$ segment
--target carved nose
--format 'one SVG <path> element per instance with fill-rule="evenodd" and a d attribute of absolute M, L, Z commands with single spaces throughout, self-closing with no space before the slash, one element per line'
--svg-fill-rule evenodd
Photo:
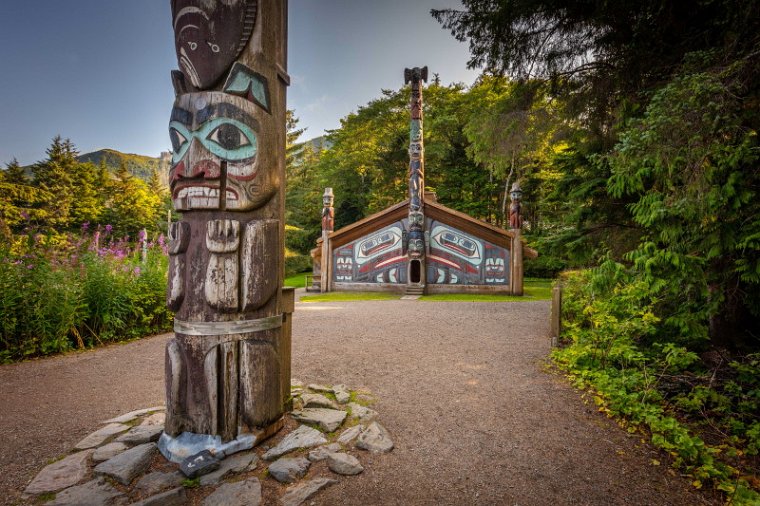
<path fill-rule="evenodd" d="M 221 170 L 218 161 L 202 145 L 197 139 L 193 139 L 191 146 L 185 159 L 185 169 L 184 173 L 185 177 L 192 178 L 217 179 L 221 177 Z"/>

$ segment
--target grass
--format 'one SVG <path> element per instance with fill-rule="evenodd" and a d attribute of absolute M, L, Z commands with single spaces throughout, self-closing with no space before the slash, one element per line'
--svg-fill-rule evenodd
<path fill-rule="evenodd" d="M 394 300 L 398 299 L 402 296 L 396 293 L 382 292 L 331 292 L 323 294 L 304 296 L 299 300 L 302 302 L 332 302 L 355 301 L 386 300 Z"/>
<path fill-rule="evenodd" d="M 478 302 L 518 302 L 544 300 L 551 300 L 553 279 L 526 278 L 524 282 L 524 295 L 520 296 L 491 294 L 469 294 L 465 293 L 453 294 L 435 294 L 422 296 L 419 300 L 426 301 L 455 301 Z"/>
<path fill-rule="evenodd" d="M 284 282 L 284 286 L 287 286 L 297 288 L 301 288 L 305 287 L 306 281 L 306 274 L 312 274 L 311 270 L 306 272 L 298 273 L 285 278 Z"/>
<path fill-rule="evenodd" d="M 524 283 L 524 296 L 489 294 L 470 294 L 466 293 L 452 294 L 437 294 L 423 296 L 418 300 L 425 301 L 496 302 L 517 302 L 547 300 L 551 300 L 552 285 L 553 279 L 527 278 Z M 323 294 L 304 296 L 299 300 L 303 302 L 334 302 L 380 300 L 393 300 L 401 298 L 399 294 L 384 292 L 332 292 Z"/>

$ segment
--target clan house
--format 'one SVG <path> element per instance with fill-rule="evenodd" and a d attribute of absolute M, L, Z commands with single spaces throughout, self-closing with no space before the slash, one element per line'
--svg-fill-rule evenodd
<path fill-rule="evenodd" d="M 324 292 L 335 291 L 392 291 L 412 295 L 465 292 L 474 293 L 494 293 L 523 295 L 523 258 L 536 258 L 537 252 L 525 246 L 521 238 L 520 189 L 516 182 L 512 188 L 508 231 L 439 204 L 434 193 L 424 191 L 423 84 L 427 79 L 427 67 L 405 70 L 405 83 L 411 83 L 409 169 L 409 198 L 378 213 L 338 230 L 333 230 L 334 213 L 332 188 L 326 188 L 323 201 L 322 236 L 311 253 L 314 261 L 314 273 L 312 290 Z"/>

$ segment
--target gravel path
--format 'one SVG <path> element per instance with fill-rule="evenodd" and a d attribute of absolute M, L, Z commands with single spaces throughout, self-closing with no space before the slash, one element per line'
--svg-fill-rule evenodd
<path fill-rule="evenodd" d="M 298 303 L 294 317 L 293 375 L 301 381 L 366 387 L 379 399 L 375 407 L 397 445 L 391 454 L 376 456 L 361 454 L 366 470 L 361 475 L 349 478 L 319 494 L 313 504 L 387 505 L 492 504 L 516 505 L 611 504 L 671 505 L 708 503 L 682 478 L 650 462 L 659 456 L 599 414 L 559 377 L 546 372 L 549 302 L 479 303 L 387 301 L 339 303 Z M 0 367 L 0 503 L 17 504 L 20 491 L 46 462 L 68 451 L 83 436 L 96 429 L 100 421 L 131 410 L 163 403 L 163 350 L 167 335 L 79 354 Z"/>

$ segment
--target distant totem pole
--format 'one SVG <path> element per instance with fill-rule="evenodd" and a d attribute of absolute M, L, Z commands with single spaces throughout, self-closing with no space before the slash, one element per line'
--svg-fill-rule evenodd
<path fill-rule="evenodd" d="M 512 247 L 511 249 L 512 253 L 511 257 L 512 263 L 511 269 L 512 273 L 511 279 L 512 291 L 513 295 L 523 295 L 523 248 L 521 236 L 522 219 L 521 212 L 521 203 L 522 191 L 518 182 L 514 182 L 512 186 L 510 193 L 511 202 L 509 212 L 509 225 L 513 232 Z"/>
<path fill-rule="evenodd" d="M 407 243 L 407 254 L 409 262 L 408 284 L 425 284 L 425 226 L 424 203 L 424 155 L 423 132 L 423 106 L 422 83 L 427 81 L 428 71 L 426 66 L 422 68 L 405 69 L 404 74 L 405 83 L 411 83 L 411 92 L 410 109 L 411 113 L 409 154 L 410 158 L 409 173 L 409 211 L 408 215 L 409 229 Z"/>
<path fill-rule="evenodd" d="M 330 271 L 329 235 L 334 229 L 334 196 L 332 188 L 325 188 L 323 199 L 322 222 L 322 239 L 320 291 L 323 293 L 329 291 Z"/>
<path fill-rule="evenodd" d="M 175 336 L 166 347 L 166 379 L 167 413 L 164 438 L 174 438 L 186 432 L 220 438 L 224 443 L 243 436 L 257 441 L 279 429 L 290 389 L 290 327 L 282 323 L 291 304 L 282 295 L 284 240 L 284 171 L 286 88 L 290 81 L 286 72 L 287 0 L 171 0 L 176 50 L 180 71 L 171 72 L 176 96 L 169 126 L 173 150 L 170 174 L 170 185 L 174 208 L 182 214 L 182 220 L 170 225 L 170 267 L 167 304 L 175 313 Z"/>

